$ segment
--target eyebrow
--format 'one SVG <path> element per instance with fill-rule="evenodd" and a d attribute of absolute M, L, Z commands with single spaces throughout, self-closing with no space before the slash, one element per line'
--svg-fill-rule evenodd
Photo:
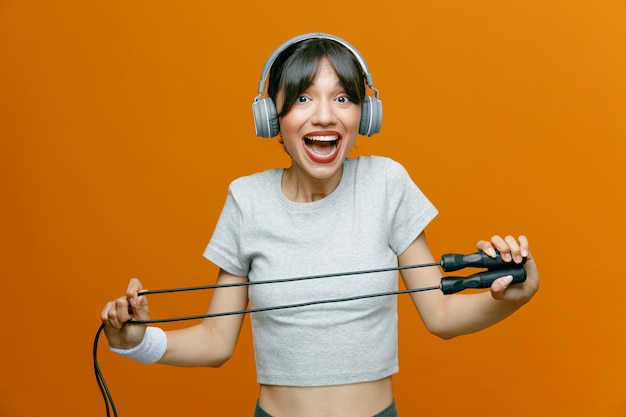
<path fill-rule="evenodd" d="M 340 89 L 347 90 L 347 88 L 342 84 L 340 79 L 338 78 L 337 82 L 335 83 L 335 87 L 342 88 Z M 314 79 L 312 79 L 310 84 L 303 90 L 301 91 L 305 91 L 312 86 L 315 86 L 315 83 Z"/>

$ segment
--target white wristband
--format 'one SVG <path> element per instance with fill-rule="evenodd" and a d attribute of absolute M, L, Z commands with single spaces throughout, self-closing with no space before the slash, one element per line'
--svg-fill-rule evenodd
<path fill-rule="evenodd" d="M 165 333 L 161 328 L 155 327 L 148 327 L 140 344 L 128 349 L 115 348 L 109 345 L 111 351 L 127 358 L 133 359 L 141 363 L 148 364 L 156 363 L 158 361 L 163 357 L 167 348 L 167 338 Z"/>

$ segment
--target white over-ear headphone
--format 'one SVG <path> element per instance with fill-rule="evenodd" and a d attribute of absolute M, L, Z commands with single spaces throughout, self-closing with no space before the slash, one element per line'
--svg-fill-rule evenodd
<path fill-rule="evenodd" d="M 368 86 L 374 93 L 374 96 L 367 95 L 362 102 L 361 117 L 359 128 L 359 135 L 371 136 L 380 131 L 382 122 L 382 103 L 378 98 L 378 90 L 374 88 L 372 78 L 364 59 L 354 47 L 342 39 L 335 36 L 323 33 L 309 33 L 294 37 L 281 45 L 273 52 L 264 65 L 258 87 L 258 95 L 254 100 L 252 107 L 256 134 L 260 137 L 271 138 L 279 134 L 279 125 L 277 112 L 275 104 L 271 98 L 263 96 L 267 77 L 274 62 L 281 53 L 290 46 L 303 40 L 319 38 L 332 40 L 341 44 L 354 55 L 360 66 Z"/>

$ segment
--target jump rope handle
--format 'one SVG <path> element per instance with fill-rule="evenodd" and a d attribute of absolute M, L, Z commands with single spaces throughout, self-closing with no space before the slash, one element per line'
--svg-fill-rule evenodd
<path fill-rule="evenodd" d="M 444 277 L 441 279 L 440 288 L 444 294 L 451 294 L 462 291 L 466 289 L 483 288 L 489 288 L 496 279 L 509 275 L 513 277 L 512 284 L 523 283 L 526 279 L 526 270 L 521 266 L 515 266 L 513 267 L 495 269 L 477 273 L 466 277 Z"/>
<path fill-rule="evenodd" d="M 441 256 L 441 262 L 440 264 L 444 272 L 450 272 L 459 270 L 468 267 L 486 268 L 491 269 L 509 267 L 514 264 L 510 262 L 505 262 L 501 257 L 500 252 L 496 251 L 496 257 L 493 258 L 481 251 L 467 255 L 457 254 L 445 254 Z M 522 263 L 514 265 L 522 265 L 526 262 L 526 258 L 524 258 Z"/>

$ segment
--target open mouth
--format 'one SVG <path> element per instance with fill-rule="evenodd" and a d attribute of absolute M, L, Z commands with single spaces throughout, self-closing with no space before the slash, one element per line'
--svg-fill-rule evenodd
<path fill-rule="evenodd" d="M 304 137 L 304 148 L 311 159 L 316 162 L 328 163 L 333 161 L 338 154 L 339 147 L 341 140 L 339 135 L 321 135 L 317 136 L 308 136 Z"/>

